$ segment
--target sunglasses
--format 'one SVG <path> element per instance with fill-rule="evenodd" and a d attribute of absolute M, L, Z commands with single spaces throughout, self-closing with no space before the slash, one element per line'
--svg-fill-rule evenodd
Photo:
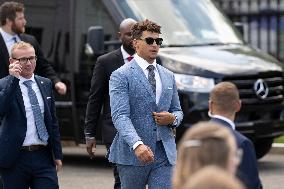
<path fill-rule="evenodd" d="M 160 46 L 161 44 L 162 46 L 163 39 L 161 38 L 157 38 L 155 39 L 151 37 L 148 37 L 143 39 L 141 38 L 139 39 L 145 41 L 148 45 L 152 45 L 154 42 L 154 40 L 156 44 Z"/>

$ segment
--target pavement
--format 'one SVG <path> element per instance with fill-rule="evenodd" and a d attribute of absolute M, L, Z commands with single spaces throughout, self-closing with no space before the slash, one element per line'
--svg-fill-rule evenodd
<path fill-rule="evenodd" d="M 63 145 L 63 154 L 66 155 L 84 156 L 88 156 L 86 149 L 86 146 L 83 144 L 79 144 L 81 145 Z M 273 143 L 272 147 L 269 153 L 276 154 L 283 154 L 284 156 L 284 143 Z M 97 145 L 96 152 L 96 156 L 102 157 L 106 155 L 106 149 L 104 145 Z"/>
<path fill-rule="evenodd" d="M 86 145 L 82 144 L 78 145 L 67 145 L 69 146 L 63 145 L 63 146 L 62 150 L 64 155 L 82 156 L 88 156 L 88 154 L 86 150 Z M 96 148 L 95 155 L 101 157 L 106 155 L 107 151 L 104 145 L 97 145 Z"/>
<path fill-rule="evenodd" d="M 273 143 L 272 147 L 270 151 L 270 153 L 277 154 L 284 154 L 284 144 L 282 143 Z"/>

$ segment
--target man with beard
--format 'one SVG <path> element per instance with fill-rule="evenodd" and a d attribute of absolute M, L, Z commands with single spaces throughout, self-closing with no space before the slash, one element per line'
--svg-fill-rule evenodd
<path fill-rule="evenodd" d="M 25 30 L 25 26 L 27 22 L 25 18 L 24 11 L 24 5 L 20 3 L 14 2 L 4 2 L 0 7 L 0 21 L 1 19 L 0 36 L 0 79 L 8 75 L 9 75 L 8 68 L 9 62 L 8 62 L 11 49 L 14 43 L 20 41 L 24 41 L 32 44 L 35 49 L 37 58 L 37 66 L 35 72 L 36 74 L 41 76 L 46 77 L 52 80 L 54 87 L 58 93 L 62 95 L 66 93 L 66 85 L 62 82 L 60 80 L 57 76 L 54 70 L 50 64 L 44 56 L 39 44 L 34 37 L 30 35 L 24 34 Z"/>
<path fill-rule="evenodd" d="M 109 95 L 109 79 L 112 72 L 120 67 L 125 64 L 127 64 L 132 60 L 132 56 L 135 52 L 132 46 L 131 27 L 137 22 L 129 17 L 121 22 L 119 29 L 118 36 L 122 44 L 120 48 L 102 56 L 98 58 L 93 71 L 93 75 L 91 81 L 91 86 L 90 91 L 89 98 L 86 111 L 85 130 L 85 134 L 87 147 L 87 151 L 92 159 L 95 156 L 96 138 L 95 138 L 102 107 L 103 107 L 102 130 L 102 139 L 108 150 L 111 144 L 116 133 L 116 130 L 112 122 L 110 107 Z M 114 187 L 115 189 L 120 188 L 120 181 L 116 167 L 114 165 L 114 172 L 115 182 Z"/>

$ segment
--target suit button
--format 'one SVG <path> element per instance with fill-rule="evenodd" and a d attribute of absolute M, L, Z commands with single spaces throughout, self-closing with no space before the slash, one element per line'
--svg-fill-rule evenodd
<path fill-rule="evenodd" d="M 152 130 L 154 131 L 158 130 L 156 129 L 156 128 Z"/>

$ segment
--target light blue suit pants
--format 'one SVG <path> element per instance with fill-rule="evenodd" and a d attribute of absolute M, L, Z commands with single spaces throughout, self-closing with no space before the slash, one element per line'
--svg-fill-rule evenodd
<path fill-rule="evenodd" d="M 168 161 L 163 145 L 161 141 L 156 143 L 155 157 L 155 161 L 150 164 L 145 166 L 141 166 L 117 165 L 121 182 L 121 189 L 145 189 L 145 187 L 148 183 L 148 189 L 171 189 L 171 183 L 173 167 Z"/>

